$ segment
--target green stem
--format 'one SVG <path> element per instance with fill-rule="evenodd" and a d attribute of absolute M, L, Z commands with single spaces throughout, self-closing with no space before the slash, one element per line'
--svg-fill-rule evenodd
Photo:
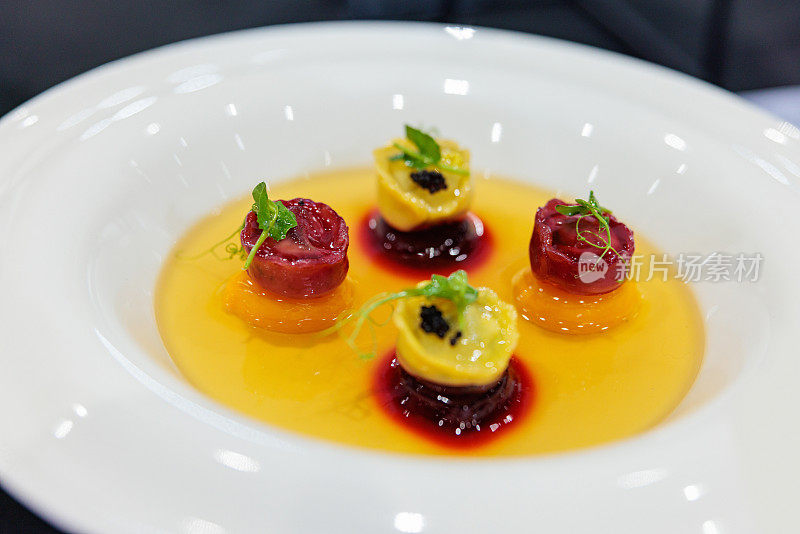
<path fill-rule="evenodd" d="M 619 256 L 619 252 L 614 249 L 611 244 L 611 233 L 610 226 L 605 218 L 594 210 L 590 210 L 592 213 L 581 215 L 576 221 L 576 233 L 579 240 L 586 243 L 591 246 L 602 250 L 602 252 L 598 258 L 598 263 L 610 249 Z M 599 245 L 591 241 L 584 236 L 584 233 L 590 233 L 579 230 L 579 224 L 582 219 L 591 215 L 595 217 L 598 221 L 599 225 L 606 231 L 606 241 L 604 245 Z M 600 241 L 602 241 L 602 239 L 597 233 L 592 234 Z"/>
<path fill-rule="evenodd" d="M 225 243 L 231 239 L 243 230 L 245 225 L 244 220 L 239 228 L 231 234 L 222 240 L 213 245 L 209 248 L 198 254 L 193 256 L 183 256 L 180 252 L 176 255 L 179 259 L 186 260 L 195 260 L 209 253 L 213 253 L 214 249 Z"/>
<path fill-rule="evenodd" d="M 273 214 L 269 224 L 266 229 L 263 229 L 262 232 L 253 248 L 251 250 L 243 266 L 243 270 L 247 270 L 255 257 L 256 253 L 267 237 L 269 237 L 269 232 L 276 223 L 278 214 L 276 210 Z"/>
<path fill-rule="evenodd" d="M 442 170 L 444 170 L 457 175 L 465 176 L 469 175 L 469 170 L 459 168 L 446 165 L 439 163 L 438 162 L 435 166 Z"/>
<path fill-rule="evenodd" d="M 464 314 L 466 306 L 477 299 L 478 291 L 467 284 L 465 271 L 456 271 L 446 278 L 439 275 L 433 275 L 429 283 L 416 287 L 409 288 L 393 293 L 380 293 L 367 300 L 359 309 L 347 316 L 339 319 L 330 327 L 315 334 L 317 336 L 326 337 L 339 331 L 346 325 L 355 319 L 355 324 L 353 330 L 345 340 L 352 349 L 364 359 L 374 355 L 374 350 L 370 353 L 362 353 L 357 346 L 356 342 L 365 324 L 369 321 L 369 325 L 373 334 L 373 348 L 376 343 L 374 339 L 374 326 L 379 324 L 370 316 L 377 308 L 392 301 L 410 297 L 423 296 L 429 298 L 441 298 L 451 300 L 457 306 L 459 330 L 464 330 Z"/>
<path fill-rule="evenodd" d="M 393 146 L 408 156 L 413 159 L 419 160 L 427 166 L 435 167 L 442 170 L 455 174 L 465 176 L 469 175 L 469 170 L 442 164 L 440 161 L 436 161 L 420 153 L 407 148 L 395 142 Z"/>
<path fill-rule="evenodd" d="M 356 341 L 367 321 L 372 321 L 371 314 L 379 307 L 392 301 L 408 297 L 422 295 L 423 293 L 420 288 L 415 288 L 394 293 L 381 293 L 366 301 L 357 312 L 339 320 L 332 326 L 315 334 L 320 337 L 326 337 L 337 332 L 352 321 L 356 321 L 353 330 L 345 341 L 361 358 L 366 359 L 373 357 L 375 353 L 374 347 L 376 342 L 373 338 L 373 350 L 368 353 L 362 353 L 358 347 Z"/>
<path fill-rule="evenodd" d="M 267 231 L 262 231 L 262 232 L 258 239 L 256 243 L 251 250 L 243 266 L 242 270 L 247 270 L 255 257 L 257 251 L 263 243 L 268 236 Z"/>
<path fill-rule="evenodd" d="M 572 206 L 564 205 L 560 205 L 556 206 L 556 210 L 560 213 L 567 216 L 580 215 L 575 223 L 577 239 L 591 246 L 603 250 L 596 263 L 599 262 L 608 251 L 612 251 L 619 256 L 619 252 L 614 249 L 611 244 L 612 238 L 609 215 L 611 211 L 606 209 L 599 205 L 593 191 L 590 191 L 589 200 L 576 199 L 577 205 Z M 598 241 L 603 242 L 603 238 L 596 232 L 586 231 L 586 232 L 579 230 L 579 225 L 582 219 L 589 216 L 593 216 L 598 221 L 598 225 L 604 229 L 606 234 L 604 245 L 599 245 L 586 238 L 584 234 L 587 233 L 594 236 Z"/>
<path fill-rule="evenodd" d="M 389 302 L 410 296 L 412 296 L 412 291 L 399 291 L 401 292 L 386 294 L 387 293 L 380 294 L 373 298 L 374 302 L 365 305 L 359 313 L 352 333 L 348 338 L 348 344 L 354 344 L 365 322 L 377 308 Z"/>

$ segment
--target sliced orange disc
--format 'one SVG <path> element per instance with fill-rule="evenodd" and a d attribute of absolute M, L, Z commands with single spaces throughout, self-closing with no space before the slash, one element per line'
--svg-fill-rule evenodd
<path fill-rule="evenodd" d="M 619 288 L 608 293 L 593 295 L 581 295 L 567 292 L 551 284 L 540 281 L 527 267 L 514 276 L 513 281 L 514 298 L 521 315 L 526 319 L 548 330 L 556 332 L 574 334 L 588 334 L 602 332 L 634 317 L 639 311 L 641 296 L 634 282 L 629 280 L 622 283 Z"/>
<path fill-rule="evenodd" d="M 300 299 L 283 297 L 264 290 L 252 281 L 246 272 L 240 272 L 227 281 L 223 289 L 222 298 L 227 311 L 237 316 L 252 326 L 280 333 L 297 334 L 320 331 L 333 325 L 334 321 L 353 305 L 353 284 L 347 279 L 334 290 L 320 297 Z"/>

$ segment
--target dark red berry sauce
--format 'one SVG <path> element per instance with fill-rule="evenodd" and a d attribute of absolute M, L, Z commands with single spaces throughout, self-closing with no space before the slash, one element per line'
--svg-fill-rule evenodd
<path fill-rule="evenodd" d="M 425 277 L 433 273 L 447 275 L 458 269 L 471 270 L 481 265 L 490 255 L 492 244 L 490 233 L 479 218 L 470 212 L 463 219 L 446 222 L 420 230 L 406 231 L 397 230 L 387 223 L 376 209 L 368 213 L 360 226 L 361 242 L 366 252 L 374 262 L 399 274 L 415 278 Z"/>
<path fill-rule="evenodd" d="M 399 363 L 393 350 L 377 367 L 375 389 L 379 404 L 391 418 L 418 434 L 442 445 L 455 448 L 466 448 L 480 446 L 497 437 L 519 422 L 529 410 L 534 394 L 534 385 L 530 375 L 518 359 L 512 358 L 509 367 L 498 382 L 488 387 L 459 387 L 438 385 L 415 377 L 405 371 Z"/>

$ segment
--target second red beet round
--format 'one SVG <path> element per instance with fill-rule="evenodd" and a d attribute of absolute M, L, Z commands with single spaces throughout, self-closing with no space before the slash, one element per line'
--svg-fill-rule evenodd
<path fill-rule="evenodd" d="M 529 248 L 529 254 L 532 272 L 540 279 L 571 293 L 590 295 L 610 292 L 619 287 L 627 271 L 627 264 L 634 251 L 633 232 L 609 212 L 604 215 L 608 221 L 610 233 L 610 243 L 608 235 L 594 216 L 564 215 L 557 210 L 556 206 L 576 206 L 557 199 L 552 199 L 538 209 Z M 594 272 L 589 276 L 581 274 L 581 267 L 588 268 L 593 267 Z"/>

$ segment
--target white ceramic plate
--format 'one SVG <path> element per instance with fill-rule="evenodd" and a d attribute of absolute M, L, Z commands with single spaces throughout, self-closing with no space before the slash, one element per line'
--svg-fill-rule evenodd
<path fill-rule="evenodd" d="M 729 94 L 659 67 L 576 45 L 500 31 L 431 25 L 346 23 L 282 27 L 238 33 L 175 45 L 111 64 L 55 88 L 0 121 L 0 477 L 9 490 L 60 527 L 87 532 L 449 533 L 454 532 L 730 533 L 787 532 L 795 529 L 800 361 L 794 335 L 800 323 L 796 226 L 800 172 L 798 130 L 754 110 Z M 157 334 L 152 307 L 153 286 L 164 255 L 191 223 L 264 177 L 278 180 L 321 167 L 370 163 L 370 149 L 397 133 L 402 122 L 433 124 L 472 148 L 475 166 L 576 194 L 585 193 L 588 182 L 636 228 L 669 253 L 760 253 L 764 258 L 758 283 L 695 283 L 706 318 L 707 356 L 697 383 L 670 420 L 642 436 L 589 450 L 517 460 L 454 460 L 380 454 L 302 438 L 239 416 L 193 390 L 174 370 Z"/>

